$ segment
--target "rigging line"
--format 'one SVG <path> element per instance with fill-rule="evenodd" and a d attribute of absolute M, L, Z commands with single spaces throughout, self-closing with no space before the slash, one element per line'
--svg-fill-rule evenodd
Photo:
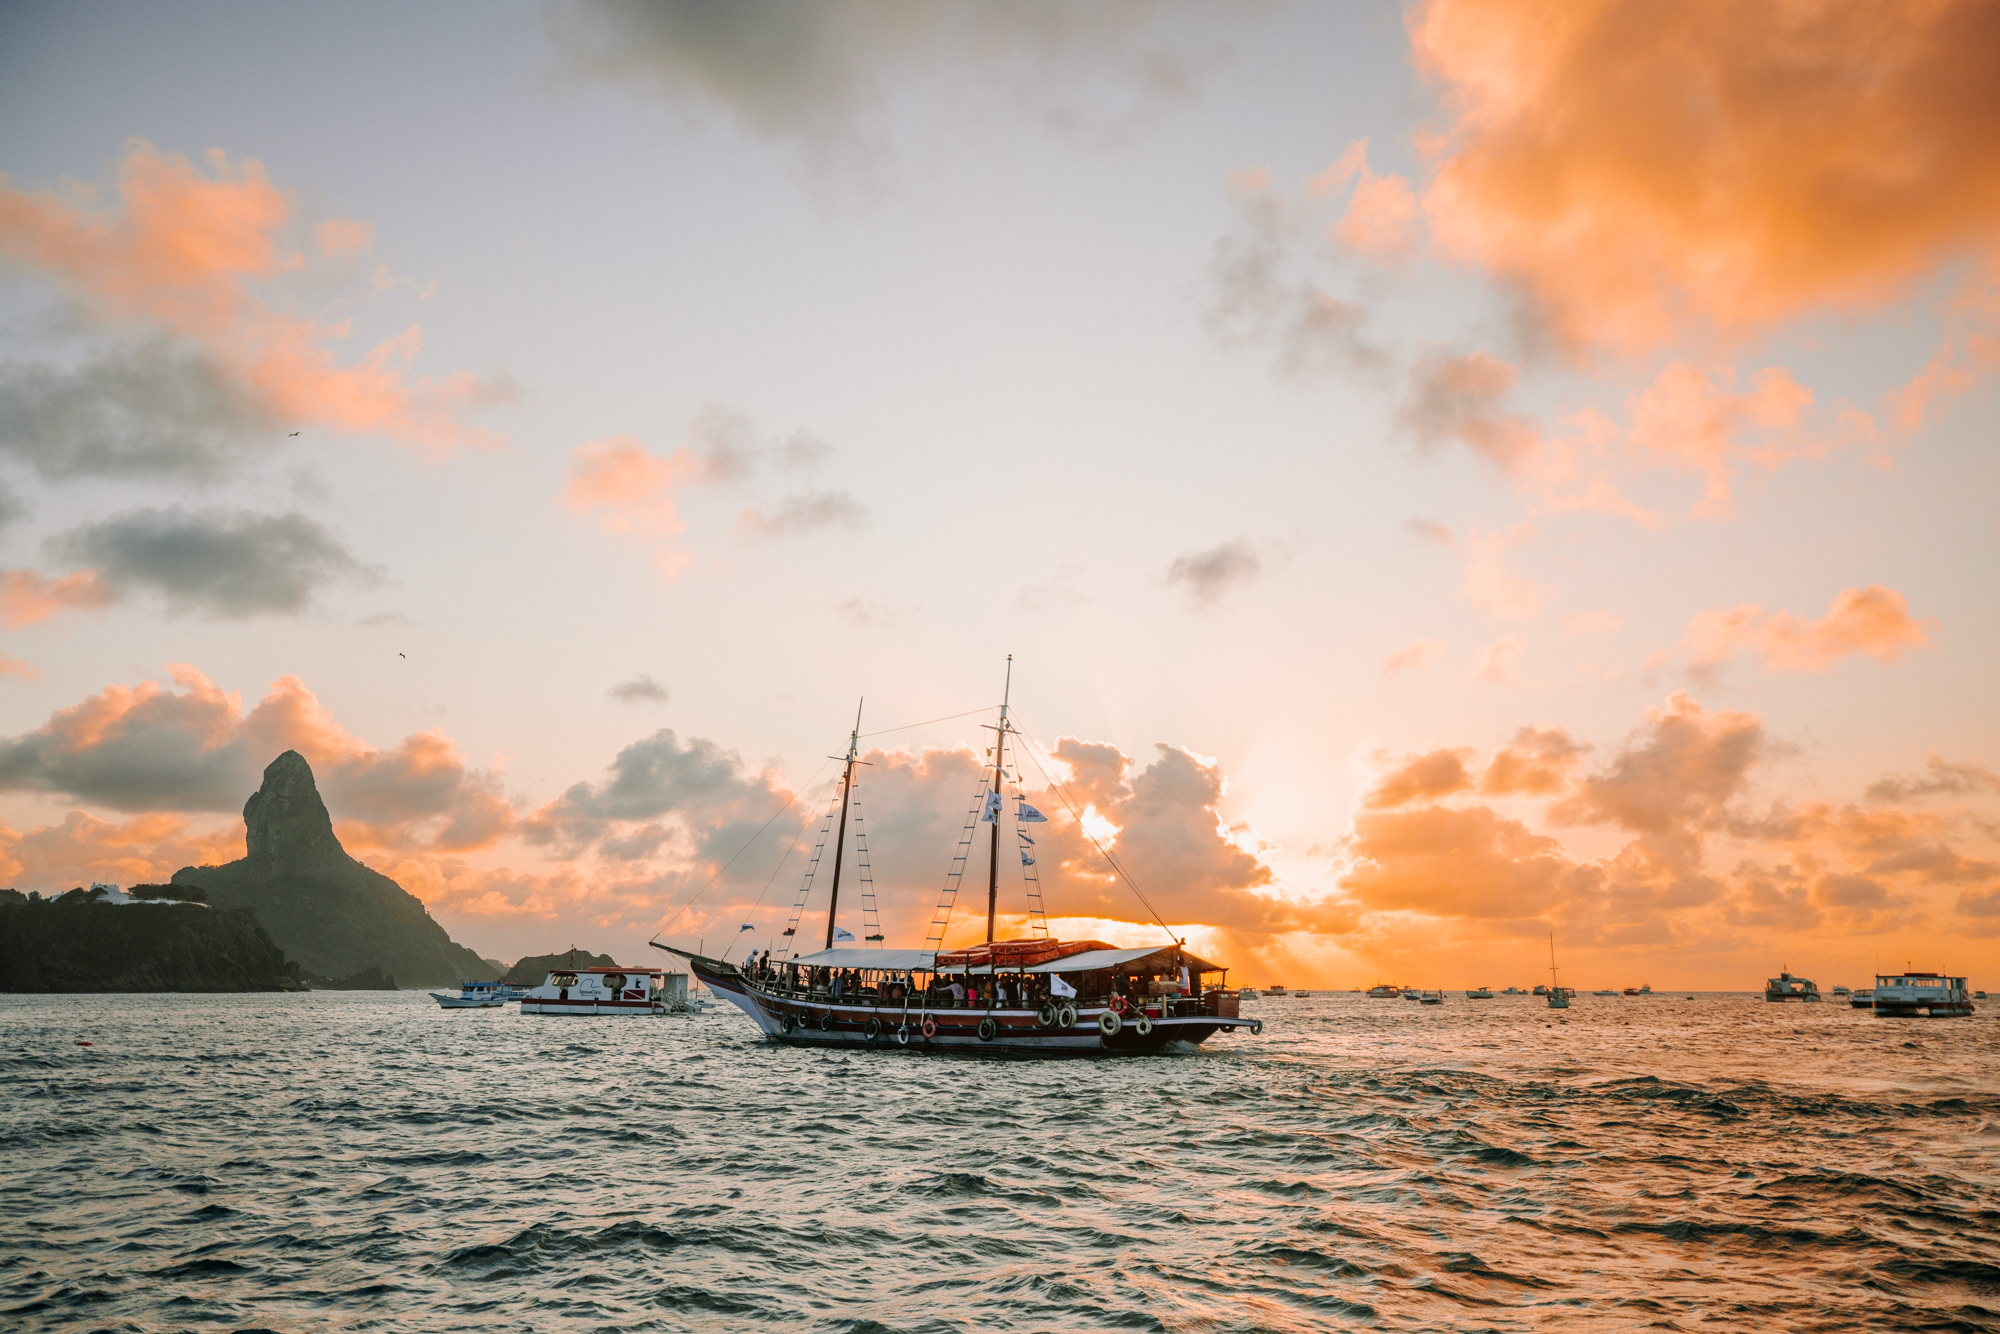
<path fill-rule="evenodd" d="M 669 924 L 685 912 L 750 848 L 769 826 L 793 804 L 810 787 L 812 782 L 825 767 L 826 762 L 822 762 L 801 788 L 794 790 L 788 799 L 708 881 L 655 929 L 652 939 L 656 940 Z"/>
<path fill-rule="evenodd" d="M 1076 819 L 1078 830 L 1085 835 L 1126 886 L 1177 944 L 1179 940 L 1144 893 L 1139 889 L 1121 863 L 1083 824 L 1083 813 L 1061 784 L 1050 775 L 1035 753 L 1039 747 L 1026 732 L 1017 730 L 1017 734 L 1028 744 L 1019 748 L 1027 754 L 1050 787 L 1058 796 Z"/>
<path fill-rule="evenodd" d="M 995 706 L 986 706 L 982 708 L 944 717 L 887 729 L 882 729 L 858 735 L 862 739 L 930 725 L 936 723 L 991 712 Z"/>
<path fill-rule="evenodd" d="M 780 860 L 749 911 L 752 915 L 759 908 L 788 860 L 790 853 L 794 849 L 818 814 L 816 805 L 810 805 L 806 819 L 801 824 L 797 833 L 787 844 Z M 732 938 L 731 942 L 720 957 L 726 961 L 728 953 L 734 948 L 736 939 Z"/>

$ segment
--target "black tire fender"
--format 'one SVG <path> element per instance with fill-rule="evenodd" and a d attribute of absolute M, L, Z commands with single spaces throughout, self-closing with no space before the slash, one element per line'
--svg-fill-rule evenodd
<path fill-rule="evenodd" d="M 996 1021 L 989 1017 L 981 1020 L 978 1027 L 978 1036 L 982 1042 L 992 1042 L 997 1035 L 998 1027 Z"/>
<path fill-rule="evenodd" d="M 1052 1002 L 1044 1002 L 1037 1012 L 1037 1018 L 1040 1025 L 1045 1028 L 1056 1027 L 1059 1008 Z"/>
<path fill-rule="evenodd" d="M 1139 1037 L 1144 1038 L 1150 1035 L 1154 1026 L 1152 1019 L 1141 1010 L 1133 1021 L 1133 1028 Z"/>
<path fill-rule="evenodd" d="M 1106 1010 L 1099 1018 L 1097 1022 L 1101 1035 L 1106 1038 L 1114 1037 L 1120 1032 L 1123 1025 L 1122 1017 L 1115 1011 Z"/>
<path fill-rule="evenodd" d="M 882 1024 L 879 1018 L 871 1017 L 867 1022 L 865 1031 L 867 1039 L 871 1041 L 878 1039 L 882 1031 Z"/>
<path fill-rule="evenodd" d="M 1073 1004 L 1065 1003 L 1058 1011 L 1057 1022 L 1059 1027 L 1066 1030 L 1074 1027 L 1077 1020 L 1077 1013 L 1076 1008 Z"/>

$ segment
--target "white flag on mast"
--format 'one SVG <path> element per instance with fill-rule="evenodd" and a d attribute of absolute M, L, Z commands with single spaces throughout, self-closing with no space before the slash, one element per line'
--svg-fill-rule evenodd
<path fill-rule="evenodd" d="M 849 931 L 843 928 L 836 927 L 833 936 L 835 942 L 851 942 L 855 940 L 854 935 Z"/>
<path fill-rule="evenodd" d="M 999 823 L 1002 804 L 1002 797 L 1000 792 L 996 790 L 988 793 L 986 798 L 984 812 L 981 818 L 981 823 Z"/>
<path fill-rule="evenodd" d="M 1021 800 L 1018 804 L 1017 820 L 1022 823 L 1046 822 L 1047 818 L 1036 808 Z"/>

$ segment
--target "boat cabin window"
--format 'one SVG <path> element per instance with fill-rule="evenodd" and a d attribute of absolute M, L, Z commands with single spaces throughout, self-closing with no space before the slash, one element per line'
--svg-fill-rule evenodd
<path fill-rule="evenodd" d="M 558 987 L 575 987 L 578 982 L 578 976 L 572 973 L 556 974 L 552 979 L 552 984 Z"/>
<path fill-rule="evenodd" d="M 624 988 L 626 978 L 621 974 L 609 974 L 603 976 L 603 985 L 609 989 L 616 990 Z"/>

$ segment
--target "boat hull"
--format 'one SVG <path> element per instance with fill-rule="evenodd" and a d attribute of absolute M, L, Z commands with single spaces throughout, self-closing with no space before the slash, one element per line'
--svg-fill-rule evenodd
<path fill-rule="evenodd" d="M 607 1015 L 664 1015 L 669 1011 L 665 1002 L 558 999 L 539 999 L 524 999 L 521 1003 L 522 1014 L 584 1016 Z"/>
<path fill-rule="evenodd" d="M 1976 1011 L 1971 1001 L 1940 1001 L 1933 1003 L 1906 1001 L 1887 1001 L 1878 998 L 1872 1002 L 1872 1011 L 1875 1017 L 1893 1018 L 1902 1017 L 1968 1017 Z"/>
<path fill-rule="evenodd" d="M 504 1008 L 507 1002 L 500 998 L 466 999 L 462 997 L 450 996 L 438 993 L 429 993 L 442 1009 Z"/>
<path fill-rule="evenodd" d="M 997 1009 L 926 1009 L 917 997 L 908 1005 L 839 1002 L 823 997 L 776 992 L 751 983 L 735 966 L 672 949 L 687 960 L 693 973 L 716 995 L 739 1008 L 770 1039 L 791 1046 L 892 1049 L 923 1053 L 998 1056 L 1136 1056 L 1163 1053 L 1179 1044 L 1198 1045 L 1219 1032 L 1261 1032 L 1262 1021 L 1204 1014 L 1167 1016 L 1151 1005 L 1146 1034 L 1140 1033 L 1135 1014 L 1120 1017 L 1116 1033 L 1105 1033 L 1099 1023 L 1108 1008 L 1102 1005 L 1080 1006 L 1072 1028 L 1042 1026 L 1036 1011 Z"/>

